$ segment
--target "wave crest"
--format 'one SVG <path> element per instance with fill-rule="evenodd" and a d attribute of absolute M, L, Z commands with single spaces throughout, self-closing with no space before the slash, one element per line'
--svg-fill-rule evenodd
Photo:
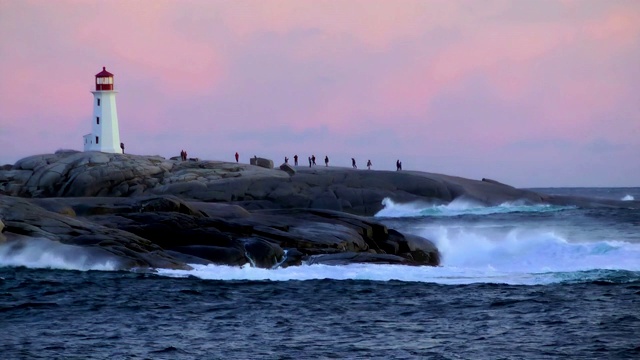
<path fill-rule="evenodd" d="M 0 267 L 17 267 L 22 266 L 30 268 L 40 268 L 70 270 L 104 270 L 108 271 L 120 269 L 119 262 L 116 257 L 99 248 L 93 248 L 83 247 L 65 244 L 42 238 L 19 237 L 18 239 L 10 240 L 5 243 L 0 244 Z"/>
<path fill-rule="evenodd" d="M 485 215 L 518 212 L 542 212 L 559 211 L 576 208 L 572 206 L 560 206 L 543 204 L 529 205 L 522 202 L 506 202 L 497 206 L 485 206 L 479 203 L 468 200 L 460 199 L 455 199 L 448 204 L 437 205 L 422 202 L 404 203 L 397 203 L 389 198 L 384 198 L 382 202 L 384 208 L 374 215 L 377 217 L 393 218 L 408 217 L 441 216 L 480 215 Z"/>

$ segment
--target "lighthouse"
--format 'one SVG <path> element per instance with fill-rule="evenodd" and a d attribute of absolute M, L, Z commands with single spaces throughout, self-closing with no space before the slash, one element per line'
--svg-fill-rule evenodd
<path fill-rule="evenodd" d="M 123 151 L 120 141 L 116 102 L 116 92 L 114 89 L 113 73 L 108 72 L 104 66 L 102 71 L 95 75 L 95 91 L 91 91 L 93 95 L 93 111 L 91 133 L 84 136 L 84 151 L 96 151 L 112 153 L 122 153 Z"/>

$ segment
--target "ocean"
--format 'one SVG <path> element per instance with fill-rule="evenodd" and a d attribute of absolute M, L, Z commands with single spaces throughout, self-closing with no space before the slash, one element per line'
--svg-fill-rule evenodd
<path fill-rule="evenodd" d="M 356 265 L 342 266 L 308 265 L 278 269 L 195 265 L 191 271 L 160 270 L 156 272 L 114 271 L 109 263 L 87 263 L 85 259 L 64 257 L 64 249 L 42 249 L 36 240 L 33 247 L 11 255 L 0 246 L 0 353 L 3 359 L 476 359 L 640 359 L 640 210 L 613 208 L 579 208 L 568 206 L 533 206 L 516 203 L 487 207 L 458 201 L 442 207 L 422 204 L 397 204 L 387 198 L 384 209 L 374 218 L 390 227 L 434 240 L 443 255 L 441 267 L 418 267 L 387 265 Z M 532 190 L 549 194 L 587 196 L 631 201 L 640 199 L 640 188 L 545 188 Z"/>

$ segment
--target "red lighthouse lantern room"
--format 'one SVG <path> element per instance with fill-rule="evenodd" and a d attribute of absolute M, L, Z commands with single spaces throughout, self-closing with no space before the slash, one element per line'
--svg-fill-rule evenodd
<path fill-rule="evenodd" d="M 103 67 L 103 70 L 99 73 L 95 75 L 96 79 L 96 91 L 114 90 L 113 89 L 113 77 L 114 75 L 107 71 L 105 67 Z"/>

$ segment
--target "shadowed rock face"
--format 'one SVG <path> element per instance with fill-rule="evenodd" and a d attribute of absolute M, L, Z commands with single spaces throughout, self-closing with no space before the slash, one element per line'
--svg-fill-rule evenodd
<path fill-rule="evenodd" d="M 269 169 L 273 169 L 274 167 L 273 161 L 269 159 L 255 157 L 250 159 L 250 164 L 253 165 L 258 166 Z"/>
<path fill-rule="evenodd" d="M 371 216 L 383 208 L 382 201 L 386 197 L 398 202 L 417 201 L 444 205 L 455 199 L 464 199 L 487 205 L 516 201 L 529 204 L 546 203 L 562 205 L 640 207 L 638 201 L 627 202 L 541 195 L 534 192 L 517 189 L 490 179 L 480 181 L 445 175 L 410 171 L 368 171 L 331 167 L 287 167 L 283 170 L 266 167 L 215 161 L 190 161 L 168 160 L 160 157 L 88 152 L 64 151 L 60 153 L 30 156 L 0 170 L 0 207 L 0 243 L 12 234 L 43 238 L 77 246 L 98 248 L 121 259 L 124 268 L 139 267 L 187 268 L 186 263 L 209 263 L 233 265 L 249 264 L 266 268 L 296 265 L 306 262 L 333 264 L 355 262 L 392 263 L 414 265 L 439 265 L 439 252 L 428 239 L 398 232 L 360 215 Z"/>
<path fill-rule="evenodd" d="M 7 233 L 54 240 L 64 244 L 99 249 L 117 257 L 122 268 L 189 268 L 185 263 L 237 265 L 249 264 L 264 268 L 298 265 L 316 255 L 345 254 L 361 254 L 342 258 L 341 262 L 381 262 L 417 265 L 439 265 L 439 252 L 426 238 L 416 242 L 415 237 L 403 235 L 369 219 L 333 211 L 296 209 L 249 212 L 234 205 L 187 202 L 173 196 L 121 198 L 90 198 L 80 197 L 29 199 L 0 195 L 0 215 Z M 315 257 L 313 263 L 335 263 L 335 259 Z M 390 256 L 377 257 L 382 254 Z"/>

